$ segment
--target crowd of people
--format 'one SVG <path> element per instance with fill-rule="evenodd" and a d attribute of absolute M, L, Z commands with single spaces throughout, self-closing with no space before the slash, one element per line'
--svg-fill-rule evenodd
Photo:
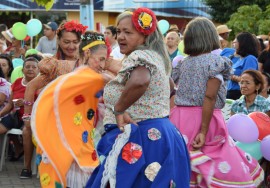
<path fill-rule="evenodd" d="M 89 31 L 87 27 L 76 21 L 64 21 L 58 25 L 53 21 L 43 24 L 44 34 L 39 40 L 35 49 L 28 49 L 23 40 L 17 40 L 11 29 L 0 23 L 0 134 L 4 134 L 12 128 L 23 130 L 22 138 L 9 136 L 15 149 L 10 156 L 10 161 L 18 161 L 23 155 L 24 165 L 19 178 L 32 178 L 31 161 L 35 160 L 38 166 L 41 187 L 68 187 L 73 188 L 94 187 L 206 187 L 259 187 L 266 184 L 267 168 L 262 168 L 258 161 L 240 149 L 230 137 L 221 111 L 227 99 L 234 99 L 230 114 L 247 114 L 258 111 L 263 112 L 270 116 L 270 74 L 269 61 L 270 46 L 266 46 L 253 34 L 244 31 L 237 34 L 232 42 L 228 41 L 231 30 L 227 25 L 215 26 L 211 20 L 201 17 L 194 18 L 187 24 L 183 33 L 176 27 L 172 27 L 163 35 L 158 28 L 158 21 L 154 12 L 147 8 L 138 8 L 125 11 L 117 16 L 116 25 L 107 26 L 104 33 Z M 13 76 L 19 67 L 13 62 L 19 58 L 23 62 L 20 68 L 21 76 L 17 75 L 16 80 L 12 81 Z M 173 63 L 179 55 L 186 56 Z M 32 159 L 32 153 L 36 151 L 36 159 Z M 179 50 L 180 41 L 184 48 Z"/>

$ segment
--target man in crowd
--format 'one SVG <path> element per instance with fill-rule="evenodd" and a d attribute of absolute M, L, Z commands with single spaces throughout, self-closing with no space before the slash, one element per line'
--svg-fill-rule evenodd
<path fill-rule="evenodd" d="M 172 30 L 168 32 L 165 38 L 165 42 L 167 47 L 167 51 L 168 50 L 171 61 L 173 60 L 173 58 L 177 56 L 178 50 L 178 45 L 180 41 L 180 37 L 177 31 L 173 30 Z"/>
<path fill-rule="evenodd" d="M 36 47 L 36 51 L 37 50 L 42 53 L 55 55 L 55 54 L 57 50 L 57 46 L 56 31 L 58 27 L 58 25 L 54 22 L 49 22 L 46 24 L 44 24 L 44 36 L 40 38 L 38 43 Z"/>
<path fill-rule="evenodd" d="M 232 30 L 227 27 L 229 26 L 225 25 L 220 25 L 217 27 L 217 31 L 219 35 L 223 40 L 221 40 L 221 47 L 222 49 L 228 47 L 228 45 L 229 41 L 228 43 L 229 34 Z"/>

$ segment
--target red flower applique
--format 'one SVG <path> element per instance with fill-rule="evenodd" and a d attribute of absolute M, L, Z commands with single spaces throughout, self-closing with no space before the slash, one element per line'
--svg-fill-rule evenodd
<path fill-rule="evenodd" d="M 86 30 L 88 27 L 89 26 L 85 26 L 73 20 L 68 22 L 67 21 L 64 25 L 64 29 L 65 27 L 66 31 L 70 31 L 68 32 L 73 31 L 79 32 L 83 34 L 84 34 Z"/>
<path fill-rule="evenodd" d="M 135 26 L 136 30 L 144 34 L 145 35 L 149 35 L 153 33 L 156 30 L 157 24 L 156 16 L 155 16 L 154 12 L 147 8 L 137 8 L 133 13 L 132 17 L 132 21 Z"/>
<path fill-rule="evenodd" d="M 82 95 L 79 95 L 75 97 L 74 100 L 75 104 L 77 105 L 82 103 L 86 100 L 85 99 Z"/>
<path fill-rule="evenodd" d="M 122 152 L 122 158 L 127 162 L 130 164 L 136 163 L 142 155 L 142 147 L 139 145 L 135 143 L 130 142 L 130 143 L 127 144 L 123 147 Z"/>
<path fill-rule="evenodd" d="M 95 162 L 97 159 L 97 155 L 95 149 L 92 154 L 92 158 Z"/>

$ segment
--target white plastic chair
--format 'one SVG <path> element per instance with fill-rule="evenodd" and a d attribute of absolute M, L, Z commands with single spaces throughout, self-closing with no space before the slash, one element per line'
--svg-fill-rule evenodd
<path fill-rule="evenodd" d="M 222 111 L 223 116 L 225 121 L 226 121 L 230 118 L 231 114 L 231 109 L 232 105 L 234 102 L 234 100 L 230 99 L 226 99 L 226 101 L 225 106 L 221 109 Z"/>
<path fill-rule="evenodd" d="M 1 156 L 0 165 L 0 171 L 2 171 L 2 168 L 5 163 L 6 156 L 5 153 L 6 149 L 8 145 L 8 136 L 9 134 L 18 135 L 22 135 L 22 130 L 20 129 L 12 129 L 8 131 L 4 136 L 2 144 Z"/>

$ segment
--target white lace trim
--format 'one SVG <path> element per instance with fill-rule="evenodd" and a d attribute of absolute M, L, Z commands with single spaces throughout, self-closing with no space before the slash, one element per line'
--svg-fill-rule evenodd
<path fill-rule="evenodd" d="M 67 187 L 76 188 L 81 188 L 85 187 L 86 184 L 88 180 L 92 173 L 90 172 L 86 172 L 82 170 L 81 169 L 75 161 L 74 160 L 70 167 L 67 173 L 66 177 L 67 183 Z"/>
<path fill-rule="evenodd" d="M 109 182 L 111 188 L 115 188 L 116 186 L 116 170 L 118 157 L 121 151 L 124 146 L 128 141 L 130 136 L 131 130 L 131 125 L 130 124 L 126 125 L 125 126 L 125 130 L 121 135 L 120 133 L 116 139 L 111 151 L 110 151 L 105 163 L 104 168 L 103 175 L 101 180 L 101 184 L 100 188 L 105 188 L 108 182 Z"/>

